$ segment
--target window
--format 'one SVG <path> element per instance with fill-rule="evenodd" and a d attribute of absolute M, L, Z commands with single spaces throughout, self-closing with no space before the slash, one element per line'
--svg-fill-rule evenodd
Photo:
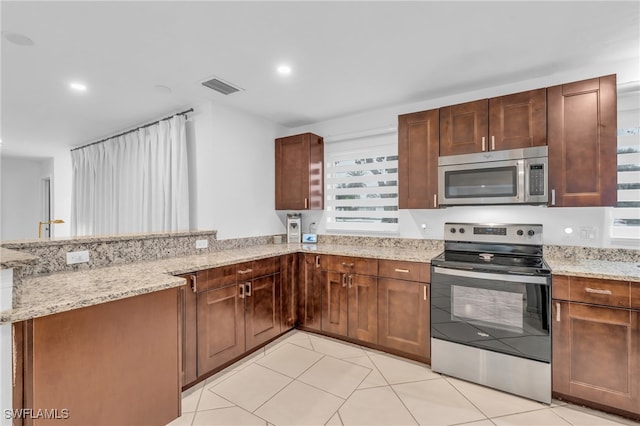
<path fill-rule="evenodd" d="M 630 90 L 622 85 L 618 89 L 618 181 L 617 208 L 613 209 L 611 237 L 615 239 L 634 241 L 640 238 L 640 106 L 640 92 L 636 84 Z"/>
<path fill-rule="evenodd" d="M 354 139 L 325 143 L 326 205 L 327 230 L 365 232 L 398 232 L 398 171 L 397 134 L 395 130 L 392 134 L 388 133 Z"/>

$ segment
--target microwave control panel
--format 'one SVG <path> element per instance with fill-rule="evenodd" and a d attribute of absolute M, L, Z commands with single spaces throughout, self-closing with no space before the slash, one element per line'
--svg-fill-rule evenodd
<path fill-rule="evenodd" d="M 545 175 L 544 164 L 531 164 L 529 167 L 529 195 L 539 195 L 541 196 L 545 194 Z"/>

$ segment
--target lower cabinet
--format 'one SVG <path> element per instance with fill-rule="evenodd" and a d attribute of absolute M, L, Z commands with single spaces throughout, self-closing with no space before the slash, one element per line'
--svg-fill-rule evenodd
<path fill-rule="evenodd" d="M 181 384 L 187 384 L 197 380 L 197 330 L 196 326 L 197 318 L 197 296 L 193 285 L 195 276 L 189 275 L 183 277 L 187 279 L 187 284 L 179 288 L 179 301 L 181 308 L 181 317 L 180 321 L 181 327 L 181 343 L 182 347 L 181 366 Z"/>
<path fill-rule="evenodd" d="M 552 361 L 554 398 L 575 399 L 582 403 L 593 403 L 596 408 L 610 407 L 640 417 L 640 306 L 634 306 L 629 302 L 634 300 L 633 293 L 640 295 L 640 283 L 561 276 L 553 276 L 552 322 L 553 356 Z"/>
<path fill-rule="evenodd" d="M 379 265 L 378 292 L 378 343 L 385 347 L 417 356 L 430 363 L 430 332 L 429 265 L 411 262 L 386 261 L 380 260 Z"/>
<path fill-rule="evenodd" d="M 282 322 L 282 311 L 281 260 L 279 256 L 256 261 L 210 269 L 182 276 L 189 282 L 180 289 L 180 304 L 182 308 L 181 332 L 182 350 L 181 374 L 183 387 L 192 384 L 217 368 L 281 334 L 286 328 Z M 293 292 L 289 291 L 287 297 L 293 297 Z M 289 321 L 293 321 L 292 314 L 288 314 Z"/>
<path fill-rule="evenodd" d="M 300 253 L 298 258 L 299 270 L 298 278 L 296 288 L 297 310 L 297 320 L 299 325 L 307 329 L 318 331 L 321 330 L 321 316 L 322 304 L 321 300 L 322 288 L 322 275 L 320 266 L 323 256 L 306 253 Z"/>
<path fill-rule="evenodd" d="M 241 355 L 245 350 L 245 308 L 244 299 L 240 297 L 241 285 L 234 284 L 229 286 L 203 292 L 197 296 L 197 341 L 198 377 Z"/>
<path fill-rule="evenodd" d="M 333 256 L 327 256 L 322 268 L 326 268 L 322 273 L 322 302 L 321 331 L 346 336 L 365 342 L 374 343 L 378 341 L 377 314 L 377 261 L 372 259 L 353 258 Z"/>

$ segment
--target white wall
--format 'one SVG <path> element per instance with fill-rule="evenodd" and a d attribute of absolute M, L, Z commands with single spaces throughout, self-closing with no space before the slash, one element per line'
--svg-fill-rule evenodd
<path fill-rule="evenodd" d="M 1 240 L 34 239 L 38 237 L 38 222 L 42 220 L 42 179 L 50 176 L 49 171 L 51 160 L 47 159 L 34 158 L 4 157 L 0 158 L 0 179 L 1 183 L 0 208 L 1 225 L 0 236 Z"/>
<path fill-rule="evenodd" d="M 611 208 L 555 208 L 524 206 L 512 206 L 468 207 L 464 206 L 433 210 L 403 210 L 400 214 L 400 230 L 397 236 L 408 238 L 426 238 L 443 239 L 445 221 L 473 222 L 540 223 L 544 225 L 545 243 L 601 247 L 616 246 L 609 240 Z M 617 74 L 617 84 L 640 80 L 640 65 L 637 60 L 619 63 L 614 63 L 594 69 L 577 69 L 573 71 L 554 74 L 526 81 L 407 104 L 398 105 L 377 109 L 363 113 L 334 119 L 307 126 L 290 129 L 288 134 L 311 132 L 327 137 L 388 127 L 397 125 L 397 115 L 420 111 L 480 99 L 560 84 L 611 74 Z M 321 212 L 303 212 L 303 230 L 307 230 L 310 223 L 315 222 L 319 233 L 325 233 L 324 218 Z M 563 229 L 570 225 L 576 232 L 570 235 L 565 234 Z M 427 229 L 421 228 L 424 223 Z"/>
<path fill-rule="evenodd" d="M 234 109 L 208 102 L 196 108 L 192 117 L 195 140 L 191 142 L 191 172 L 195 174 L 195 188 L 191 188 L 191 208 L 195 210 L 191 227 L 195 229 L 217 229 L 219 239 L 267 235 L 284 232 L 284 226 L 275 213 L 275 164 L 274 139 L 285 134 L 286 129 L 268 120 Z"/>

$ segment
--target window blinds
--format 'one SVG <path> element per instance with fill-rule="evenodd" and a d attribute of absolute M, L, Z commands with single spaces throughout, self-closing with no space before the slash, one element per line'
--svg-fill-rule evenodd
<path fill-rule="evenodd" d="M 398 232 L 398 175 L 397 132 L 376 135 L 325 144 L 326 201 L 325 205 L 327 225 L 327 230 L 365 232 Z"/>

